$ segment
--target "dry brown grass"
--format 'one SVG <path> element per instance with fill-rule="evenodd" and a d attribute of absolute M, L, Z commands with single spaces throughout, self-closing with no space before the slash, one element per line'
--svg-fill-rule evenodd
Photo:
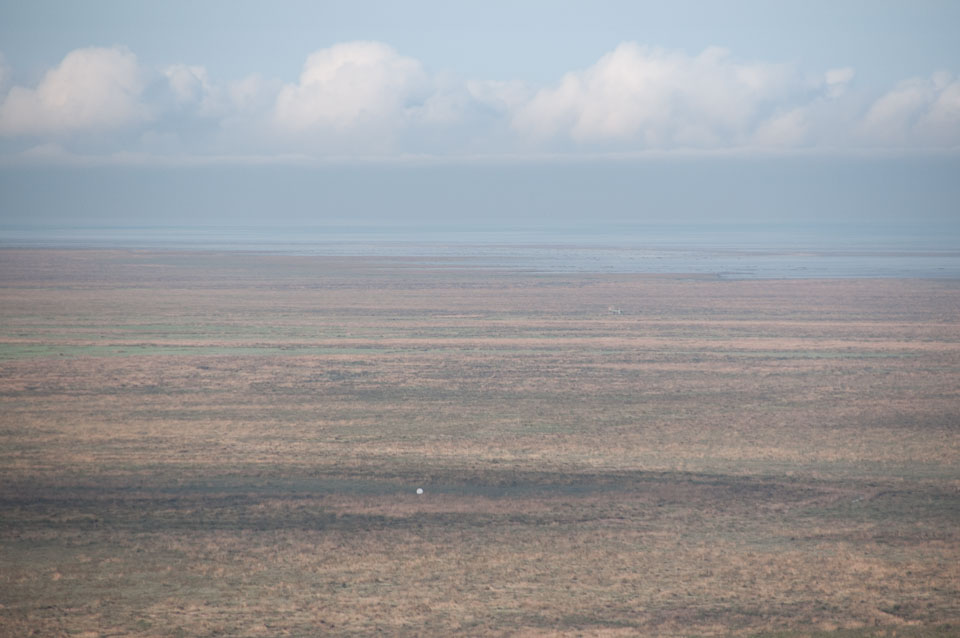
<path fill-rule="evenodd" d="M 0 635 L 370 635 L 727 635 L 956 636 L 960 589 L 960 285 L 949 280 L 715 281 L 703 278 L 499 273 L 420 268 L 406 260 L 300 258 L 232 254 L 1 250 L 0 272 Z"/>

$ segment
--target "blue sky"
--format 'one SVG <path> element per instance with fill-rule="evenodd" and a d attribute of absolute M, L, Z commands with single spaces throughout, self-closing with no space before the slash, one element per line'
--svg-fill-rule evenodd
<path fill-rule="evenodd" d="M 767 1 L 581 2 L 546 1 L 528 2 L 400 2 L 380 1 L 268 3 L 246 0 L 140 2 L 125 0 L 87 0 L 83 2 L 35 0 L 0 3 L 0 48 L 25 79 L 57 64 L 68 51 L 81 47 L 127 45 L 148 65 L 202 64 L 216 77 L 232 81 L 256 72 L 293 82 L 307 56 L 317 49 L 352 40 L 382 40 L 437 71 L 448 71 L 479 79 L 554 82 L 565 72 L 589 65 L 620 43 L 630 41 L 696 53 L 710 46 L 727 47 L 746 59 L 803 64 L 815 69 L 853 65 L 860 81 L 886 88 L 903 79 L 956 68 L 960 51 L 955 40 L 960 8 L 956 2 L 883 0 L 782 2 Z"/>
<path fill-rule="evenodd" d="M 19 223 L 59 220 L 107 224 L 179 216 L 175 204 L 210 223 L 273 221 L 331 223 L 344 216 L 371 221 L 497 218 L 475 203 L 486 182 L 500 211 L 534 222 L 579 218 L 586 201 L 607 202 L 595 215 L 612 221 L 670 219 L 816 219 L 827 218 L 882 219 L 950 222 L 958 209 L 953 174 L 960 146 L 960 2 L 462 2 L 162 2 L 33 0 L 0 4 L 0 222 Z M 404 175 L 424 188 L 450 178 L 474 199 L 467 206 L 389 186 Z M 798 209 L 796 195 L 776 206 L 775 192 L 759 195 L 751 166 L 781 166 L 782 175 L 764 178 L 784 185 L 784 193 L 813 191 Z M 720 203 L 669 195 L 699 180 L 725 185 Z M 190 173 L 244 182 L 221 200 L 182 175 Z M 347 184 L 364 184 L 365 175 L 374 192 L 393 192 L 392 198 L 352 197 Z M 318 179 L 287 180 L 280 193 L 276 167 Z M 644 176 L 659 175 L 648 206 L 642 205 Z M 272 199 L 289 211 L 259 212 L 250 202 Z M 154 193 L 143 213 L 122 203 Z M 513 167 L 537 178 L 512 184 Z M 27 185 L 49 184 L 52 193 L 36 194 Z M 572 181 L 570 165 L 586 178 Z M 918 176 L 905 183 L 894 174 Z"/>

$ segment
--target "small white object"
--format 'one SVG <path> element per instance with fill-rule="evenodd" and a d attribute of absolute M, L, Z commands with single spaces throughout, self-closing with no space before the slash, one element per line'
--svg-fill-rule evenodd
<path fill-rule="evenodd" d="M 422 488 L 417 488 L 416 492 L 418 495 L 422 495 L 424 491 L 423 490 Z"/>

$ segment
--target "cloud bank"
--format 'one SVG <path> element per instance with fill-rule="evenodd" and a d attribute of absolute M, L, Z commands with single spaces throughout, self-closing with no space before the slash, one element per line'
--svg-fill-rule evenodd
<path fill-rule="evenodd" d="M 71 51 L 57 67 L 47 72 L 37 86 L 30 88 L 15 86 L 8 91 L 0 107 L 0 133 L 7 135 L 26 135 L 49 136 L 80 131 L 97 131 L 125 127 L 147 120 L 147 109 L 140 99 L 145 85 L 135 56 L 124 48 L 85 48 Z"/>
<path fill-rule="evenodd" d="M 694 58 L 678 52 L 644 48 L 632 42 L 621 45 L 587 69 L 566 74 L 557 86 L 541 89 L 514 114 L 513 124 L 519 132 L 542 139 L 570 140 L 580 145 L 601 144 L 647 148 L 738 146 L 747 143 L 763 112 L 797 98 L 796 93 L 803 93 L 788 69 L 771 65 L 738 63 L 724 49 L 710 48 Z"/>
<path fill-rule="evenodd" d="M 589 66 L 568 72 L 553 85 L 535 86 L 485 79 L 466 79 L 434 72 L 382 42 L 341 42 L 307 57 L 296 83 L 252 75 L 230 84 L 213 79 L 202 65 L 175 63 L 162 68 L 145 68 L 129 49 L 93 47 L 73 50 L 31 86 L 13 84 L 11 70 L 0 54 L 0 155 L 43 162 L 86 155 L 128 161 L 134 158 L 359 158 L 524 156 L 662 152 L 867 151 L 884 150 L 937 151 L 960 149 L 960 79 L 949 71 L 906 80 L 875 95 L 857 89 L 855 69 L 844 67 L 811 71 L 790 65 L 738 59 L 732 52 L 714 46 L 694 55 L 627 42 L 620 45 Z"/>
<path fill-rule="evenodd" d="M 429 77 L 417 60 L 402 56 L 388 46 L 378 42 L 352 42 L 335 45 L 311 54 L 306 61 L 298 83 L 283 86 L 276 98 L 272 116 L 276 127 L 294 134 L 317 133 L 356 135 L 371 129 L 390 129 L 405 126 L 432 91 Z"/>

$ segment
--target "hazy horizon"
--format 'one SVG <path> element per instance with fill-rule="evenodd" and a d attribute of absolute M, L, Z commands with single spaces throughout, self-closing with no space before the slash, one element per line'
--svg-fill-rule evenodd
<path fill-rule="evenodd" d="M 279 3 L 228 2 L 147 4 L 99 0 L 80 5 L 51 1 L 0 4 L 0 225 L 426 225 L 567 227 L 572 224 L 849 224 L 924 227 L 930 235 L 960 227 L 960 54 L 953 27 L 960 18 L 957 3 L 767 3 L 745 0 L 728 3 L 547 3 L 455 5 L 437 2 Z"/>
<path fill-rule="evenodd" d="M 554 227 L 605 225 L 679 224 L 715 226 L 746 224 L 859 224 L 867 235 L 876 226 L 908 226 L 959 231 L 957 204 L 960 200 L 960 159 L 951 157 L 909 157 L 905 158 L 713 158 L 603 162 L 395 165 L 132 167 L 8 167 L 0 171 L 1 225 L 122 225 L 311 226 L 338 225 L 409 226 L 414 225 Z"/>

